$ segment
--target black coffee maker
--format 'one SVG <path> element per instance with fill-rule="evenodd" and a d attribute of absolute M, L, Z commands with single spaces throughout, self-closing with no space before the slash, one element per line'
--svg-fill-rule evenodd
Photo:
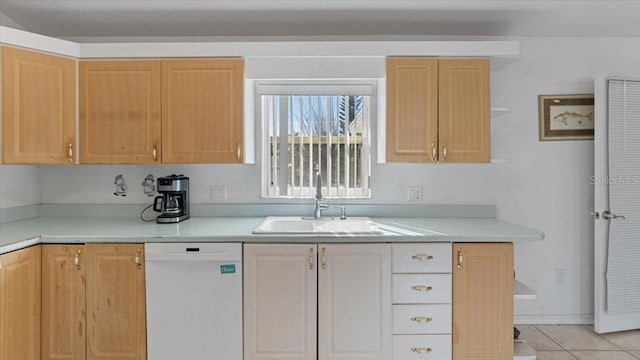
<path fill-rule="evenodd" d="M 173 174 L 165 177 L 159 177 L 157 180 L 157 192 L 163 195 L 158 196 L 154 199 L 153 210 L 161 213 L 156 219 L 157 223 L 177 223 L 190 218 L 189 207 L 189 178 L 183 175 Z"/>

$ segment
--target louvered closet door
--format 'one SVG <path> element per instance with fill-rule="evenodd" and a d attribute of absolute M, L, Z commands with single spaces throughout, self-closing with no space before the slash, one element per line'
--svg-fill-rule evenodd
<path fill-rule="evenodd" d="M 640 80 L 622 79 L 607 79 L 607 91 L 606 114 L 602 120 L 607 122 L 607 136 L 603 136 L 596 131 L 596 210 L 601 212 L 601 219 L 596 221 L 596 310 L 596 331 L 601 332 L 619 331 L 640 328 L 640 89 Z M 608 166 L 597 161 L 602 157 L 597 151 L 608 151 Z M 604 210 L 611 212 L 613 218 L 607 219 Z M 606 139 L 606 147 L 602 146 L 602 136 Z M 599 257 L 607 260 L 598 262 Z"/>

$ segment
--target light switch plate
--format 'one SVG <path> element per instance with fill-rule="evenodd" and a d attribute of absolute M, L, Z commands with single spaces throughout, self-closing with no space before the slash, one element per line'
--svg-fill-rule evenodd
<path fill-rule="evenodd" d="M 227 199 L 227 191 L 226 186 L 211 186 L 211 200 L 214 201 L 226 201 Z"/>
<path fill-rule="evenodd" d="M 407 189 L 407 200 L 410 201 L 423 201 L 423 190 L 422 186 L 409 186 Z"/>

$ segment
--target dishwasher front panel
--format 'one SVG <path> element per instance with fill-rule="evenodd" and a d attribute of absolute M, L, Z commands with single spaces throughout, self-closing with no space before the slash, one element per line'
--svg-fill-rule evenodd
<path fill-rule="evenodd" d="M 242 318 L 242 245 L 238 243 L 151 243 L 145 245 L 147 304 L 147 336 L 148 360 L 243 360 Z"/>

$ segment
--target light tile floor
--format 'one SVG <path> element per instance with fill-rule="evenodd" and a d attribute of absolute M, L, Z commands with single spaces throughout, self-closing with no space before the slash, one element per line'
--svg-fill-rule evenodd
<path fill-rule="evenodd" d="M 592 325 L 515 325 L 521 332 L 519 339 L 524 340 L 537 351 L 537 360 L 640 360 L 640 330 L 630 331 L 600 335 L 595 333 Z"/>

